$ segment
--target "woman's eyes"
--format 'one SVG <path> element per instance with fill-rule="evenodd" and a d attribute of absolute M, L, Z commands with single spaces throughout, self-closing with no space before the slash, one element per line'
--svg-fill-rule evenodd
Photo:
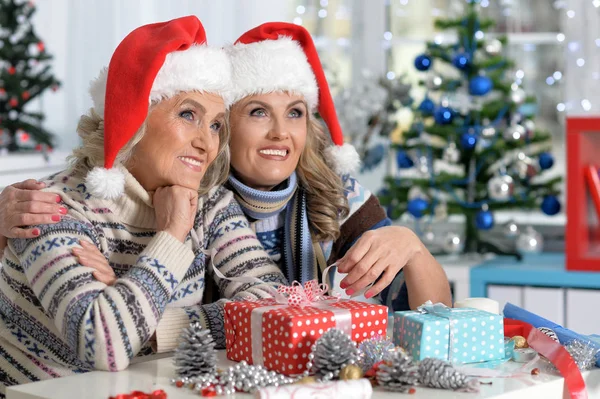
<path fill-rule="evenodd" d="M 179 116 L 190 121 L 193 121 L 194 119 L 194 112 L 190 110 L 187 110 L 180 112 Z"/>
<path fill-rule="evenodd" d="M 266 116 L 266 111 L 262 108 L 255 108 L 257 109 L 253 109 L 250 113 L 251 116 L 263 117 Z"/>
<path fill-rule="evenodd" d="M 301 118 L 304 114 L 302 110 L 295 108 L 290 111 L 289 116 L 293 118 Z"/>
<path fill-rule="evenodd" d="M 262 108 L 256 108 L 251 111 L 250 114 L 252 116 L 262 117 L 267 116 L 267 111 Z M 300 118 L 304 115 L 303 111 L 297 108 L 293 108 L 288 114 L 288 117 L 295 118 Z"/>
<path fill-rule="evenodd" d="M 214 132 L 219 133 L 223 125 L 223 123 L 221 122 L 214 122 L 211 126 L 211 128 Z"/>

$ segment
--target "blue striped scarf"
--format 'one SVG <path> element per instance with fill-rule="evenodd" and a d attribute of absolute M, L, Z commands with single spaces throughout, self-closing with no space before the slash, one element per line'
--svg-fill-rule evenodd
<path fill-rule="evenodd" d="M 260 220 L 270 218 L 285 210 L 286 214 L 284 233 L 284 244 L 283 253 L 285 273 L 290 283 L 294 281 L 306 282 L 315 278 L 314 273 L 316 260 L 308 222 L 306 202 L 306 191 L 298 185 L 295 171 L 287 181 L 287 186 L 281 190 L 267 191 L 260 191 L 247 186 L 234 177 L 230 175 L 229 184 L 236 199 L 240 204 L 246 215 L 256 220 Z"/>

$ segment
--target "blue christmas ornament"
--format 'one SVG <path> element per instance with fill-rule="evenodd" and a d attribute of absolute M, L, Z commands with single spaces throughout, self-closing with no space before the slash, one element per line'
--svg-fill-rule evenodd
<path fill-rule="evenodd" d="M 433 101 L 428 97 L 426 97 L 421 103 L 418 108 L 424 116 L 432 116 L 435 108 L 435 105 Z"/>
<path fill-rule="evenodd" d="M 466 70 L 470 66 L 470 62 L 468 54 L 464 53 L 458 53 L 454 58 L 452 62 L 455 67 L 461 70 Z"/>
<path fill-rule="evenodd" d="M 422 198 L 417 197 L 409 201 L 407 205 L 407 209 L 410 214 L 416 218 L 421 218 L 429 206 L 428 201 Z"/>
<path fill-rule="evenodd" d="M 363 159 L 363 170 L 367 171 L 372 169 L 379 165 L 385 156 L 385 146 L 382 144 L 378 144 L 367 150 Z"/>
<path fill-rule="evenodd" d="M 561 205 L 557 197 L 553 195 L 546 195 L 543 199 L 542 201 L 541 208 L 544 213 L 551 216 L 559 213 L 561 209 Z"/>
<path fill-rule="evenodd" d="M 494 225 L 494 219 L 493 214 L 491 211 L 487 210 L 481 210 L 477 212 L 476 217 L 476 227 L 481 230 L 487 230 L 491 229 Z"/>
<path fill-rule="evenodd" d="M 396 156 L 397 164 L 398 168 L 403 169 L 411 168 L 414 164 L 413 160 L 410 158 L 406 152 L 402 150 L 398 150 Z"/>
<path fill-rule="evenodd" d="M 415 68 L 420 71 L 425 71 L 429 70 L 432 64 L 432 60 L 428 55 L 424 54 L 417 56 L 414 62 Z"/>
<path fill-rule="evenodd" d="M 475 134 L 469 133 L 463 133 L 461 137 L 461 147 L 466 150 L 472 150 L 475 148 L 477 141 L 477 137 Z"/>
<path fill-rule="evenodd" d="M 477 76 L 472 78 L 469 82 L 469 94 L 477 96 L 482 96 L 488 93 L 492 90 L 493 85 L 492 81 L 489 77 L 485 76 Z"/>
<path fill-rule="evenodd" d="M 453 110 L 447 107 L 440 106 L 435 110 L 434 115 L 435 122 L 438 124 L 443 124 L 441 125 L 449 124 L 452 122 L 454 115 Z"/>
<path fill-rule="evenodd" d="M 554 164 L 554 160 L 552 154 L 545 152 L 540 154 L 539 159 L 539 164 L 541 169 L 544 170 L 550 169 L 553 165 Z"/>

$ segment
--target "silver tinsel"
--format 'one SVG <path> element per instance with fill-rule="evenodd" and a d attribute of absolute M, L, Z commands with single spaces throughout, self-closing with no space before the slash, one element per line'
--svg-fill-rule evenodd
<path fill-rule="evenodd" d="M 379 366 L 376 375 L 377 383 L 386 390 L 400 392 L 404 393 L 408 391 L 410 387 L 419 383 L 419 376 L 418 367 L 414 364 L 413 359 L 402 351 L 397 351 L 390 354 L 385 362 Z"/>
<path fill-rule="evenodd" d="M 587 342 L 580 340 L 572 340 L 565 345 L 566 349 L 570 354 L 580 370 L 582 371 L 591 369 L 595 367 L 595 364 L 600 352 L 596 347 Z"/>
<path fill-rule="evenodd" d="M 451 363 L 440 359 L 430 358 L 426 358 L 419 363 L 418 370 L 420 383 L 428 387 L 446 389 L 453 389 L 453 390 L 469 388 L 469 380 L 467 376 L 454 368 Z"/>
<path fill-rule="evenodd" d="M 588 370 L 594 368 L 597 360 L 600 355 L 600 350 L 590 343 L 580 340 L 572 340 L 565 344 L 564 346 L 575 362 L 580 371 Z M 546 368 L 546 372 L 556 372 L 558 371 L 555 366 L 548 361 Z"/>
<path fill-rule="evenodd" d="M 262 366 L 248 365 L 244 360 L 238 364 L 227 369 L 193 378 L 182 378 L 172 380 L 172 383 L 178 386 L 187 386 L 199 393 L 205 388 L 214 387 L 217 396 L 234 394 L 237 391 L 253 393 L 262 387 L 287 385 L 296 382 L 298 378 L 291 378 L 267 369 Z"/>
<path fill-rule="evenodd" d="M 199 322 L 191 323 L 189 327 L 183 330 L 180 339 L 179 345 L 174 354 L 174 360 L 176 372 L 179 377 L 188 378 L 197 377 L 201 375 L 210 374 L 214 373 L 216 369 L 216 356 L 215 343 L 210 333 L 210 331 L 202 328 Z"/>
<path fill-rule="evenodd" d="M 307 365 L 307 373 L 312 370 L 317 376 L 323 380 L 329 380 L 338 376 L 341 369 L 345 366 L 356 363 L 358 359 L 358 350 L 355 343 L 351 340 L 350 336 L 338 329 L 333 328 L 324 333 L 316 342 L 313 346 L 311 354 L 309 354 L 309 361 Z"/>
<path fill-rule="evenodd" d="M 389 337 L 384 338 L 380 337 L 367 339 L 358 345 L 359 357 L 358 364 L 365 373 L 371 369 L 373 365 L 383 360 L 395 350 L 395 346 Z"/>

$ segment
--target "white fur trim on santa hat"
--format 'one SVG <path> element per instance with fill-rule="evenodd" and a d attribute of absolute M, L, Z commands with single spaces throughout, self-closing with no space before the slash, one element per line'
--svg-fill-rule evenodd
<path fill-rule="evenodd" d="M 225 49 L 230 56 L 232 65 L 233 91 L 232 102 L 234 103 L 250 95 L 284 91 L 296 94 L 302 95 L 305 99 L 309 108 L 313 111 L 318 105 L 318 86 L 312 69 L 300 44 L 288 37 L 282 37 L 277 40 L 267 40 L 246 44 L 237 44 L 229 46 Z"/>
<path fill-rule="evenodd" d="M 346 143 L 341 146 L 333 145 L 327 148 L 326 150 L 327 159 L 331 160 L 330 162 L 335 172 L 339 175 L 352 174 L 358 171 L 361 164 L 360 157 L 355 148 L 350 144 Z"/>
<path fill-rule="evenodd" d="M 88 192 L 95 197 L 100 198 L 114 200 L 123 194 L 125 185 L 125 176 L 123 172 L 117 168 L 108 169 L 99 167 L 94 167 L 86 176 L 85 181 Z"/>
<path fill-rule="evenodd" d="M 210 47 L 203 45 L 195 45 L 186 50 L 173 52 L 168 54 L 163 65 L 155 78 L 150 95 L 149 102 L 162 100 L 173 96 L 180 92 L 197 91 L 217 94 L 223 97 L 226 106 L 231 105 L 231 64 L 229 58 L 223 49 Z M 104 68 L 96 79 L 91 83 L 89 91 L 93 101 L 95 111 L 100 115 L 104 115 L 106 89 L 108 73 L 108 68 Z"/>

